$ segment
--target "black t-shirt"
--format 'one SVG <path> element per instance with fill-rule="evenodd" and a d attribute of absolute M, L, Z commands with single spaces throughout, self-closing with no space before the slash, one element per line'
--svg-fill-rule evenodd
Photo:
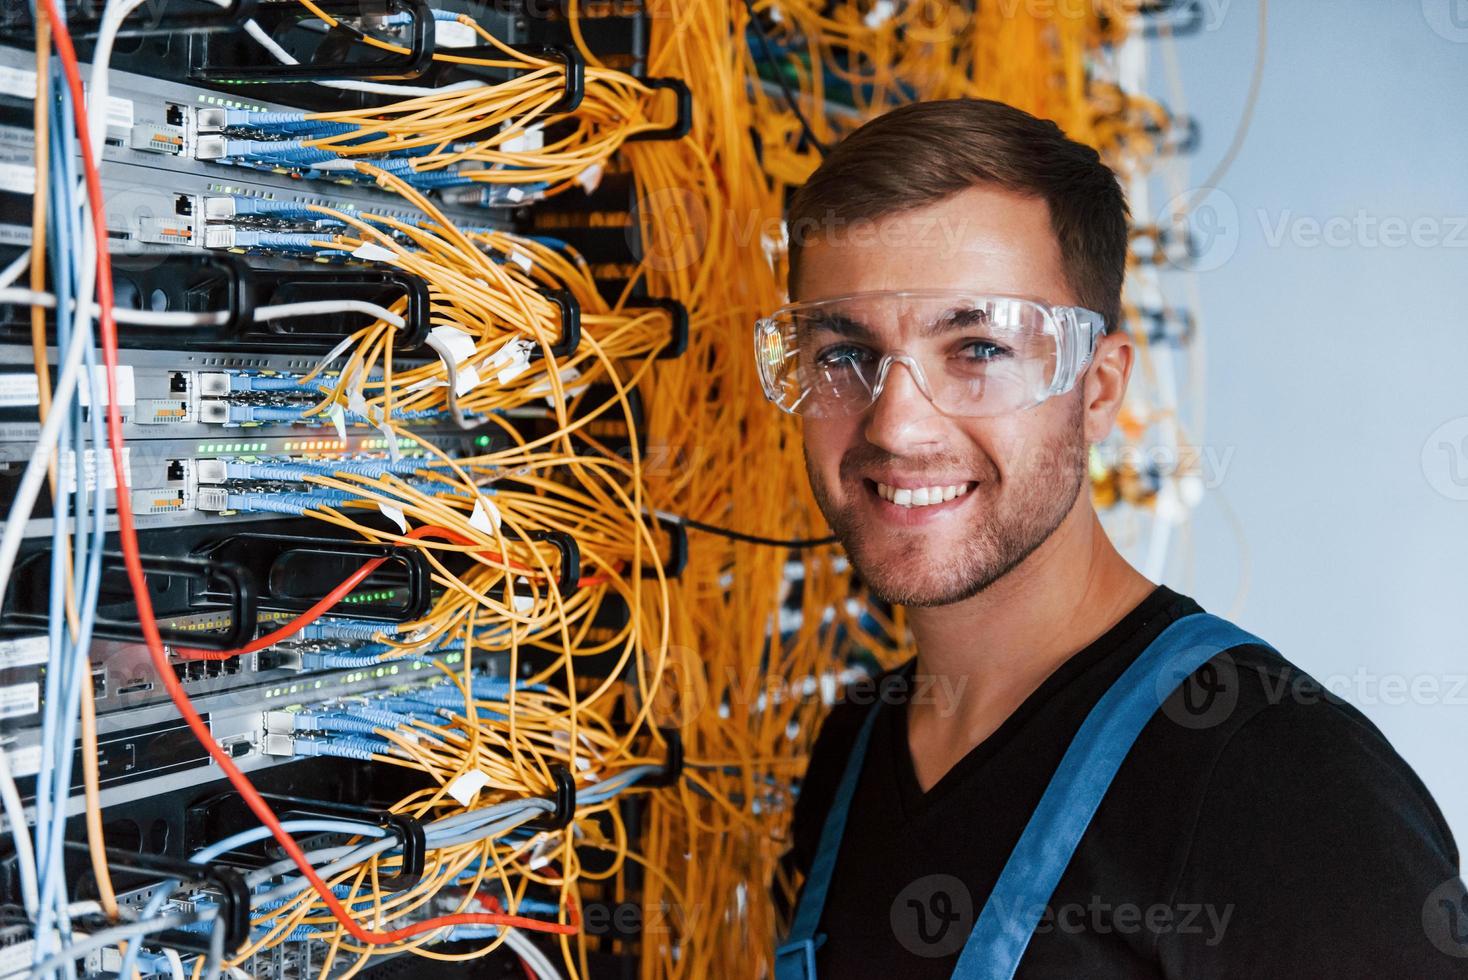
<path fill-rule="evenodd" d="M 1458 852 L 1444 819 L 1422 783 L 1372 723 L 1277 653 L 1253 644 L 1223 652 L 1198 669 L 1148 722 L 1117 773 L 1044 912 L 1017 971 L 1020 978 L 1297 978 L 1468 977 L 1468 899 L 1458 878 Z M 1160 586 L 1104 635 L 1062 664 L 1002 725 L 924 793 L 918 786 L 906 740 L 905 696 L 924 693 L 909 664 L 884 676 L 886 692 L 854 797 L 819 930 L 828 936 L 816 955 L 822 980 L 863 977 L 948 978 L 977 915 L 1077 729 L 1103 692 L 1168 624 L 1201 608 L 1192 599 Z M 876 698 L 869 687 L 836 705 L 820 732 L 795 811 L 793 860 L 803 875 L 809 869 L 830 803 L 858 728 Z"/>

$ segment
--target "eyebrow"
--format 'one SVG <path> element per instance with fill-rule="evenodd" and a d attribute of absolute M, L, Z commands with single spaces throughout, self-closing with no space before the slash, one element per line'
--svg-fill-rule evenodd
<path fill-rule="evenodd" d="M 989 318 L 984 308 L 960 307 L 948 310 L 925 326 L 918 335 L 922 338 L 927 339 L 946 333 L 988 323 Z M 842 313 L 826 313 L 812 316 L 808 322 L 808 329 L 812 331 L 823 330 L 845 337 L 870 341 L 876 337 L 875 332 L 864 323 Z"/>
<path fill-rule="evenodd" d="M 875 333 L 864 323 L 842 313 L 820 313 L 810 317 L 806 324 L 809 331 L 826 331 L 843 337 L 870 340 L 875 339 Z"/>
<path fill-rule="evenodd" d="M 972 307 L 960 307 L 948 310 L 924 327 L 921 337 L 930 338 L 946 332 L 963 329 L 977 325 L 986 325 L 990 322 L 986 309 Z"/>

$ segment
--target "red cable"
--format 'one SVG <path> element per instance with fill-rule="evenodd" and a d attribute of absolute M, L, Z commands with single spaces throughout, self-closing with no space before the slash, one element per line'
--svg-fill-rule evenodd
<path fill-rule="evenodd" d="M 373 572 L 388 560 L 385 556 L 369 560 L 319 601 L 294 619 L 270 633 L 256 639 L 237 649 L 220 651 L 180 647 L 176 647 L 174 651 L 181 659 L 199 661 L 217 661 L 256 652 L 288 639 L 329 611 Z"/>
<path fill-rule="evenodd" d="M 175 653 L 183 659 L 198 661 L 215 661 L 256 652 L 286 640 L 327 613 L 388 559 L 384 557 L 370 560 L 358 569 L 315 604 L 290 621 L 270 633 L 258 638 L 235 650 L 217 651 L 192 648 L 175 648 Z M 473 541 L 444 528 L 431 525 L 424 525 L 409 531 L 406 536 L 414 538 L 429 536 L 447 537 L 460 544 L 473 544 Z M 505 562 L 514 569 L 536 574 L 531 570 L 513 562 Z M 500 555 L 488 554 L 492 559 L 499 559 Z"/>
<path fill-rule="evenodd" d="M 497 897 L 487 894 L 478 900 L 491 910 L 491 914 L 500 915 L 508 924 L 519 925 L 525 928 L 544 932 L 571 935 L 578 931 L 579 923 L 573 914 L 571 922 L 565 924 L 536 919 L 505 913 Z"/>
<path fill-rule="evenodd" d="M 235 650 L 219 651 L 181 647 L 176 647 L 174 651 L 181 659 L 195 661 L 218 661 L 259 651 L 286 640 L 327 613 L 357 586 L 386 561 L 385 557 L 370 560 L 315 604 L 281 627 Z M 418 538 L 432 536 L 443 537 L 454 543 L 467 545 L 475 543 L 470 539 L 446 528 L 432 525 L 423 525 L 408 532 L 407 537 Z M 582 576 L 577 582 L 579 588 L 609 581 L 608 575 Z M 533 574 L 539 574 L 515 562 L 505 562 L 511 568 Z M 487 557 L 498 561 L 502 556 L 488 552 L 481 552 Z"/>
<path fill-rule="evenodd" d="M 350 915 L 248 779 L 216 741 L 174 675 L 160 635 L 140 557 L 122 451 L 124 445 L 118 396 L 118 347 L 104 201 L 98 168 L 93 157 L 85 98 L 75 48 L 55 0 L 42 0 L 52 28 L 54 41 L 72 98 L 97 251 L 96 293 L 99 307 L 98 322 L 106 370 L 108 397 L 106 409 L 110 451 L 117 480 L 115 498 L 121 544 L 128 577 L 133 590 L 142 632 L 157 674 L 189 728 L 262 824 L 267 827 L 344 929 L 359 942 L 371 945 L 390 945 L 436 929 L 459 924 L 496 924 L 494 915 L 471 913 L 437 917 L 393 930 L 373 932 L 362 927 Z"/>

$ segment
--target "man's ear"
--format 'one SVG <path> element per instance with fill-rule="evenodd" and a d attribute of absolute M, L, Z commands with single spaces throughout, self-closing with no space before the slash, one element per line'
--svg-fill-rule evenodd
<path fill-rule="evenodd" d="M 1085 435 L 1088 445 L 1103 441 L 1110 432 L 1123 402 L 1134 358 L 1134 346 L 1128 334 L 1119 330 L 1099 337 L 1092 361 L 1082 380 L 1082 396 L 1084 400 Z"/>

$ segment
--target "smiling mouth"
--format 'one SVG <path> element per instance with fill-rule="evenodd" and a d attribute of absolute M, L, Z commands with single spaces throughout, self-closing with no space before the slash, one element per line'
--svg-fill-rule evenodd
<path fill-rule="evenodd" d="M 898 488 L 881 482 L 867 481 L 881 498 L 899 507 L 914 508 L 930 506 L 947 502 L 967 494 L 976 484 L 970 481 L 952 485 L 939 485 L 914 488 Z"/>

